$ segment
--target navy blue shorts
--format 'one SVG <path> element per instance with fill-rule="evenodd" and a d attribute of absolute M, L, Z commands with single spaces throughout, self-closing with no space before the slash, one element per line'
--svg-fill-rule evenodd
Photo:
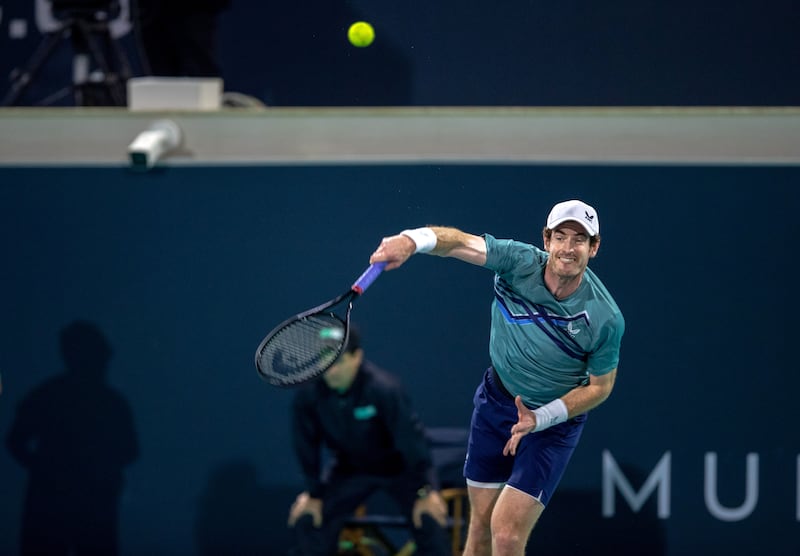
<path fill-rule="evenodd" d="M 502 385 L 498 385 L 495 373 L 491 367 L 486 372 L 474 395 L 474 407 L 464 473 L 468 483 L 474 486 L 494 487 L 498 488 L 504 484 L 529 494 L 546 506 L 557 487 L 580 438 L 587 416 L 583 414 L 543 431 L 526 435 L 519 443 L 515 456 L 505 456 L 502 451 L 511 435 L 510 430 L 518 420 L 516 407 L 513 399 Z"/>

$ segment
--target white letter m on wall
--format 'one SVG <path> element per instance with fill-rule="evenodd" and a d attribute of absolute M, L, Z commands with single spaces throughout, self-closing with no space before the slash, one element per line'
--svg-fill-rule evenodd
<path fill-rule="evenodd" d="M 657 513 L 659 518 L 666 519 L 670 516 L 671 462 L 671 453 L 667 450 L 642 486 L 639 492 L 635 491 L 623 473 L 616 461 L 608 450 L 604 450 L 602 454 L 602 517 L 613 517 L 615 513 L 616 488 L 635 513 L 639 511 L 653 491 L 657 489 Z"/>

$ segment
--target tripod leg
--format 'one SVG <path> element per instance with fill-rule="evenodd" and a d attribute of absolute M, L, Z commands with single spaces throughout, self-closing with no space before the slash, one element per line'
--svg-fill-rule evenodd
<path fill-rule="evenodd" d="M 124 88 L 128 75 L 122 75 L 112 70 L 102 47 L 108 45 L 112 50 L 117 46 L 111 36 L 107 25 L 103 25 L 95 32 L 89 28 L 88 24 L 82 24 L 81 29 L 91 54 L 103 73 L 104 83 L 112 100 L 116 106 L 124 106 L 126 102 Z M 127 63 L 122 68 L 123 72 L 127 71 Z M 127 58 L 123 59 L 127 62 Z"/>
<path fill-rule="evenodd" d="M 0 105 L 5 106 L 11 106 L 15 104 L 53 53 L 56 47 L 69 30 L 65 27 L 47 34 L 24 67 L 23 69 L 12 72 L 11 85 L 9 90 L 3 98 Z"/>
<path fill-rule="evenodd" d="M 127 80 L 131 78 L 133 72 L 127 56 L 119 41 L 111 37 L 111 45 L 120 67 L 120 75 L 123 82 L 127 82 Z"/>

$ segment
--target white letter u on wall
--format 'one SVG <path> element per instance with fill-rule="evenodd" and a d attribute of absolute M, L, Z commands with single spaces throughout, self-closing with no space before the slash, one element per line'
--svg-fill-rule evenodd
<path fill-rule="evenodd" d="M 758 501 L 759 489 L 758 477 L 759 471 L 759 454 L 751 453 L 746 456 L 746 477 L 745 500 L 739 507 L 733 508 L 722 507 L 718 499 L 717 476 L 717 454 L 709 451 L 705 456 L 705 470 L 704 493 L 706 506 L 710 513 L 719 520 L 731 522 L 745 519 L 752 513 Z"/>

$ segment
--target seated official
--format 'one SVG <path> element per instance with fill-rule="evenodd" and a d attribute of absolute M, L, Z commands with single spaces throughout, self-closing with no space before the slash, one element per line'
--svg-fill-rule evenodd
<path fill-rule="evenodd" d="M 417 546 L 416 554 L 421 556 L 449 554 L 444 526 L 447 514 L 446 504 L 438 492 L 438 483 L 424 429 L 406 393 L 396 378 L 365 359 L 358 332 L 351 329 L 349 340 L 341 357 L 320 379 L 304 386 L 296 393 L 292 410 L 292 430 L 295 450 L 306 481 L 306 490 L 298 495 L 290 510 L 288 523 L 297 533 L 296 554 L 330 556 L 337 552 L 339 534 L 344 524 L 367 498 L 377 491 L 386 492 L 413 525 L 410 532 Z M 333 459 L 327 470 L 323 470 L 323 449 L 327 449 Z"/>

